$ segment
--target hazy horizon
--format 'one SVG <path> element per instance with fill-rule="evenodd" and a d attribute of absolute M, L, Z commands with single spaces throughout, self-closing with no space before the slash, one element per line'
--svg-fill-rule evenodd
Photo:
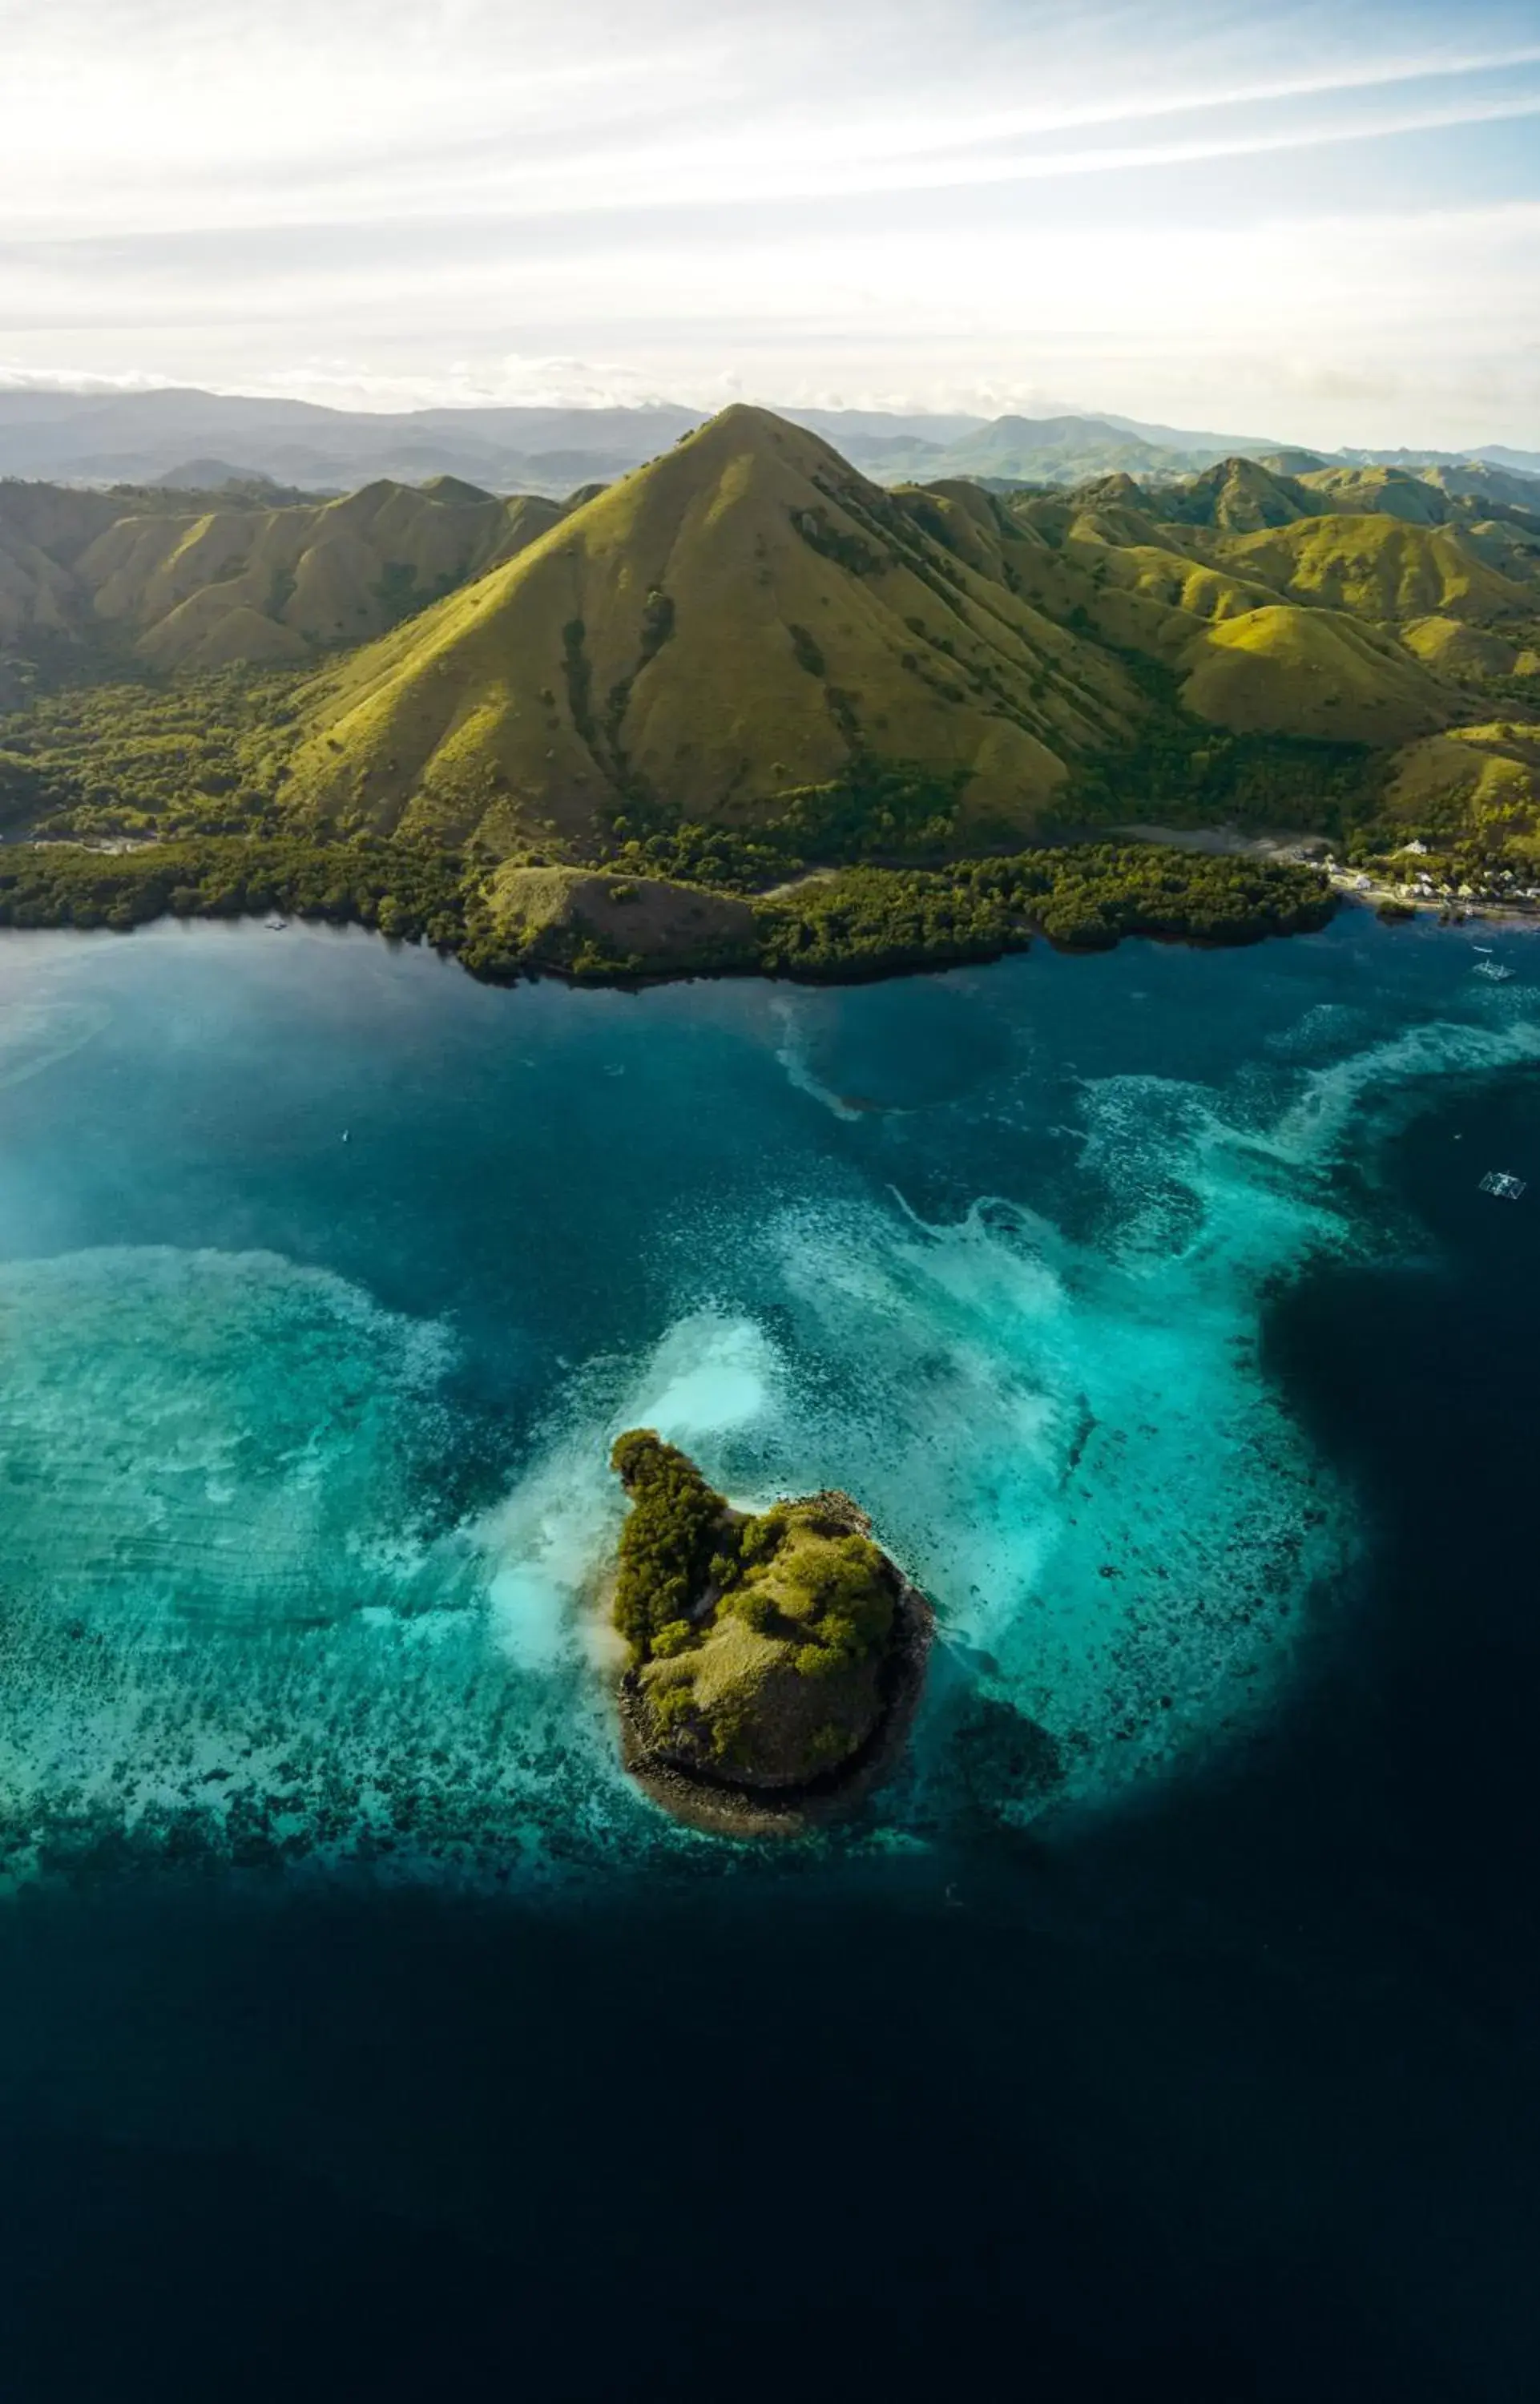
<path fill-rule="evenodd" d="M 664 399 L 707 411 L 737 397 L 789 408 L 1106 414 L 1319 447 L 1540 448 L 1540 39 L 1531 7 L 1479 0 L 1454 25 L 1429 6 L 1295 6 L 1267 15 L 1203 1 L 1145 8 L 855 0 L 837 21 L 798 0 L 769 20 L 730 23 L 698 0 L 667 0 L 642 29 L 610 0 L 581 0 L 555 27 L 528 2 L 343 0 L 321 19 L 286 0 L 233 0 L 214 19 L 175 0 L 60 0 L 7 33 L 8 142 L 0 163 L 0 387 L 134 389 L 171 384 L 376 410 L 514 402 L 578 406 Z"/>
<path fill-rule="evenodd" d="M 263 392 L 149 378 L 35 377 L 0 368 L 0 399 L 29 391 L 45 398 L 109 399 L 156 393 L 198 393 L 216 400 L 299 400 L 307 406 L 383 419 L 461 409 L 469 414 L 490 407 L 601 414 L 615 408 L 630 410 L 665 409 L 707 415 L 738 401 L 787 415 L 876 417 L 890 413 L 898 426 L 934 414 L 939 422 L 974 415 L 987 424 L 983 412 L 865 401 L 816 401 L 751 393 L 717 396 L 704 405 L 686 394 L 659 392 L 625 401 L 601 394 L 561 400 L 519 398 L 403 403 L 394 398 L 361 396 L 354 401 L 320 400 L 309 393 Z M 1436 450 L 1453 456 L 1476 457 L 1483 451 L 1505 450 L 1516 457 L 1530 454 L 1532 446 L 1473 434 L 1467 441 L 1418 444 L 1396 440 L 1393 433 L 1379 443 L 1309 445 L 1279 426 L 1173 426 L 1168 421 L 1141 420 L 1111 404 L 1104 408 L 1068 398 L 1043 400 L 999 412 L 1029 424 L 1078 419 L 1135 435 L 1141 425 L 1192 438 L 1224 436 L 1244 443 L 1272 439 L 1278 449 L 1317 450 L 1323 457 L 1358 451 L 1385 454 L 1403 449 L 1412 457 Z M 218 428 L 209 428 L 208 440 L 218 440 Z"/>

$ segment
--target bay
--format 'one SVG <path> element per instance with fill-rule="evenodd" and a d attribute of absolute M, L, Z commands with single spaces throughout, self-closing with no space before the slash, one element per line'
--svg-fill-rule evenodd
<path fill-rule="evenodd" d="M 137 2328 L 146 2380 L 386 2382 L 504 2357 L 554 2394 L 617 2393 L 642 2350 L 753 2392 L 1162 2374 L 1203 2394 L 1515 2395 L 1533 2331 L 1521 2268 L 1534 2233 L 1527 1747 L 1536 1686 L 1527 1486 L 1535 1415 L 1534 1198 L 1495 1201 L 1481 1173 L 1540 1168 L 1540 1019 L 1523 938 L 1507 984 L 1478 978 L 1470 937 L 1346 916 L 1322 937 L 1217 955 L 1139 945 L 834 993 L 737 983 L 623 994 L 483 989 L 440 961 L 357 934 L 198 926 L 0 944 L 0 1476 L 4 1482 L 4 2124 L 19 2162 L 7 2310 L 24 2394 L 93 2393 L 109 2329 Z M 738 1500 L 844 1484 L 937 1604 L 943 1632 L 909 1768 L 844 1833 L 777 1852 L 676 1829 L 618 1771 L 593 1582 L 619 1524 L 607 1441 L 637 1420 L 661 1427 Z"/>

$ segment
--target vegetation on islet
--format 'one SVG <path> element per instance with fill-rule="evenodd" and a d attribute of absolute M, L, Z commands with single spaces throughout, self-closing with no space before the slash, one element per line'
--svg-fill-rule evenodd
<path fill-rule="evenodd" d="M 610 1461 L 626 1489 L 630 1508 L 621 1536 L 613 1615 L 630 1654 L 627 1693 L 636 1726 L 650 1754 L 674 1765 L 748 1787 L 788 1788 L 831 1774 L 861 1750 L 881 1719 L 885 1699 L 881 1670 L 897 1625 L 901 1581 L 847 1497 L 828 1495 L 778 1502 L 758 1516 L 735 1512 L 685 1455 L 649 1430 L 633 1430 L 616 1439 Z"/>

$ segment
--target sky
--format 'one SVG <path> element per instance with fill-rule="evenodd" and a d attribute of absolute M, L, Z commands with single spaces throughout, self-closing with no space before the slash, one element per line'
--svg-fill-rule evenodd
<path fill-rule="evenodd" d="M 778 0 L 775 7 L 662 0 L 0 0 L 0 384 L 176 383 L 384 409 L 471 402 L 678 400 L 1047 413 L 1063 407 L 1318 445 L 1540 445 L 1540 0 L 1257 7 L 1166 0 Z"/>

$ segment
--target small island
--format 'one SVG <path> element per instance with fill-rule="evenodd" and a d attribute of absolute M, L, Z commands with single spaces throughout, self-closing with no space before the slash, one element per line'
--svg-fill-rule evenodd
<path fill-rule="evenodd" d="M 735 1510 L 682 1452 L 646 1429 L 622 1434 L 610 1455 L 631 1503 L 620 1544 L 612 1617 L 630 1655 L 619 1691 L 625 1765 L 652 1798 L 693 1825 L 740 1835 L 793 1833 L 831 1816 L 869 1791 L 897 1756 L 918 1695 L 933 1621 L 929 1605 L 871 1538 L 871 1522 L 848 1496 L 834 1491 L 777 1502 L 759 1516 Z"/>

